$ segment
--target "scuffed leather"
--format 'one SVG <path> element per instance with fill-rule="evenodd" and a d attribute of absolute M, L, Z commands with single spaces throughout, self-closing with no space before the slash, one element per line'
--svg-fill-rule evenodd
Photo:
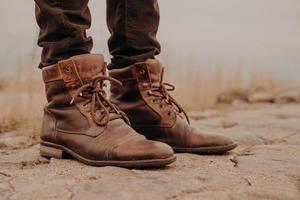
<path fill-rule="evenodd" d="M 175 112 L 171 110 L 169 106 L 165 106 L 161 107 L 156 103 L 153 102 L 153 97 L 147 94 L 150 88 L 151 90 L 151 84 L 156 84 L 159 80 L 159 74 L 155 74 L 151 73 L 154 69 L 150 68 L 158 64 L 151 59 L 149 59 L 148 62 L 137 63 L 131 66 L 121 69 L 110 70 L 110 75 L 115 78 L 123 82 L 123 86 L 121 88 L 111 87 L 111 100 L 119 106 L 128 116 L 132 121 L 133 126 L 138 127 L 150 126 L 163 127 L 171 127 L 175 124 L 177 116 Z"/>
<path fill-rule="evenodd" d="M 160 104 L 152 101 L 153 97 L 147 93 L 154 85 L 161 84 L 162 64 L 157 60 L 149 59 L 144 62 L 134 64 L 125 68 L 111 70 L 109 75 L 123 82 L 122 88 L 111 87 L 111 100 L 117 104 L 128 116 L 131 121 L 132 127 L 138 132 L 144 135 L 149 139 L 163 142 L 173 147 L 188 148 L 211 147 L 223 146 L 233 144 L 233 141 L 229 138 L 223 135 L 204 132 L 190 126 L 183 116 L 174 109 L 170 108 L 171 106 L 166 103 Z"/>
<path fill-rule="evenodd" d="M 60 145 L 71 150 L 86 159 L 95 160 L 116 160 L 120 161 L 133 160 L 140 160 L 168 158 L 173 156 L 173 151 L 168 145 L 158 142 L 148 140 L 143 136 L 137 133 L 120 117 L 114 117 L 104 126 L 97 125 L 90 115 L 90 110 L 83 106 L 83 100 L 79 99 L 74 101 L 74 103 L 70 103 L 73 97 L 72 95 L 78 88 L 81 81 L 87 83 L 100 72 L 104 74 L 105 70 L 105 64 L 101 55 L 92 55 L 88 54 L 73 57 L 58 64 L 44 69 L 44 76 L 46 92 L 48 102 L 45 107 L 41 138 L 45 142 L 49 142 Z M 61 73 L 63 68 L 73 66 L 71 70 L 76 70 L 76 74 L 71 71 L 68 71 L 68 75 Z M 55 77 L 53 71 L 58 71 Z M 110 113 L 117 116 L 119 113 Z M 52 71 L 49 74 L 46 70 Z"/>

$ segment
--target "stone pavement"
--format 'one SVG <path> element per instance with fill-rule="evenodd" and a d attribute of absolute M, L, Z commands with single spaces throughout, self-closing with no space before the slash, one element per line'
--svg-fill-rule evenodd
<path fill-rule="evenodd" d="M 114 167 L 93 167 L 84 165 L 75 160 L 70 159 L 66 160 L 46 159 L 39 156 L 38 152 L 39 146 L 36 141 L 25 136 L 21 133 L 15 132 L 0 134 L 0 199 L 92 199 L 116 199 L 129 200 L 134 199 L 157 200 L 164 199 L 169 200 L 174 199 L 204 199 L 208 200 L 213 199 L 231 200 L 248 199 L 291 199 L 300 200 L 300 105 L 292 104 L 279 105 L 275 104 L 258 104 L 250 105 L 246 104 L 233 107 L 191 113 L 194 125 L 203 129 L 214 132 L 218 131 L 231 136 L 239 143 L 239 147 L 229 154 L 221 156 L 203 156 L 188 154 L 178 154 L 177 162 L 163 169 L 131 170 Z"/>

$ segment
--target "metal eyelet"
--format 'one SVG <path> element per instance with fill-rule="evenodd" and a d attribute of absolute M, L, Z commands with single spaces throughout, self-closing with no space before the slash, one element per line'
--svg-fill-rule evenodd
<path fill-rule="evenodd" d="M 143 69 L 142 69 L 138 72 L 142 75 L 144 75 L 146 71 Z"/>
<path fill-rule="evenodd" d="M 71 67 L 67 66 L 65 68 L 65 72 L 67 72 L 67 73 L 71 72 Z"/>

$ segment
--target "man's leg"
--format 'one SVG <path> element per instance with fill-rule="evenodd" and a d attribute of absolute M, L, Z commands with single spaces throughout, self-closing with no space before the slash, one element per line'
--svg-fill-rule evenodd
<path fill-rule="evenodd" d="M 41 65 L 48 103 L 45 105 L 41 139 L 41 147 L 40 152 L 42 156 L 49 157 L 62 158 L 66 152 L 86 164 L 98 166 L 104 166 L 108 165 L 126 167 L 154 167 L 164 166 L 174 162 L 176 158 L 171 147 L 163 143 L 148 140 L 143 136 L 136 133 L 129 125 L 129 120 L 123 112 L 108 100 L 104 88 L 104 81 L 110 81 L 114 84 L 122 84 L 116 80 L 106 75 L 106 64 L 102 55 L 89 54 L 92 46 L 92 39 L 86 37 L 85 31 L 91 24 L 90 14 L 87 6 L 88 0 L 36 0 L 37 10 L 37 20 L 41 29 L 39 43 L 43 48 L 42 64 Z"/>
<path fill-rule="evenodd" d="M 124 67 L 135 63 L 144 61 L 150 58 L 154 58 L 154 56 L 160 53 L 160 45 L 156 37 L 159 24 L 159 9 L 157 0 L 107 0 L 107 23 L 111 36 L 109 39 L 108 44 L 111 55 L 113 56 L 111 65 L 108 67 L 111 69 Z"/>
<path fill-rule="evenodd" d="M 39 46 L 43 47 L 42 56 L 42 60 L 39 68 L 56 63 L 60 60 L 68 58 L 74 55 L 89 53 L 92 48 L 93 44 L 92 38 L 86 36 L 86 30 L 90 28 L 91 24 L 91 17 L 88 5 L 89 0 L 68 0 L 64 1 L 60 0 L 35 0 L 36 4 L 36 17 L 40 30 L 38 41 Z"/>
<path fill-rule="evenodd" d="M 112 34 L 109 43 L 110 51 L 113 57 L 111 67 L 110 75 L 123 83 L 123 87 L 119 88 L 111 86 L 111 100 L 117 104 L 128 116 L 134 129 L 138 132 L 144 135 L 149 139 L 164 142 L 168 144 L 173 148 L 175 152 L 184 152 L 204 154 L 218 153 L 224 153 L 236 147 L 236 144 L 229 138 L 222 135 L 205 133 L 190 126 L 188 116 L 182 108 L 177 102 L 168 92 L 174 90 L 174 86 L 163 82 L 163 68 L 160 62 L 154 58 L 160 51 L 160 47 L 156 37 L 159 20 L 159 14 L 157 0 L 117 0 L 113 1 L 107 0 L 108 11 L 107 18 L 109 29 Z"/>

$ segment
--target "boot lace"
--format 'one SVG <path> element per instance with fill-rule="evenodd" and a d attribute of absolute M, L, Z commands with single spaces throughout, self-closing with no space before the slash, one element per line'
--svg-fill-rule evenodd
<path fill-rule="evenodd" d="M 147 93 L 149 96 L 153 96 L 157 98 L 153 98 L 153 103 L 158 102 L 161 108 L 166 104 L 170 106 L 171 108 L 168 114 L 170 114 L 172 109 L 174 109 L 179 115 L 183 113 L 188 123 L 190 123 L 189 117 L 182 107 L 169 93 L 170 91 L 174 91 L 175 90 L 175 86 L 169 83 L 167 83 L 163 82 L 164 68 L 162 70 L 159 84 L 152 84 L 151 89 L 149 89 Z"/>
<path fill-rule="evenodd" d="M 93 120 L 97 125 L 102 126 L 106 126 L 109 121 L 115 119 L 119 118 L 123 118 L 124 119 L 126 123 L 130 125 L 130 122 L 128 118 L 124 112 L 120 110 L 117 106 L 113 104 L 108 100 L 107 95 L 104 89 L 102 88 L 106 86 L 104 82 L 106 80 L 113 84 L 120 86 L 122 86 L 121 82 L 113 78 L 107 76 L 103 76 L 101 75 L 96 77 L 95 77 L 92 82 L 82 85 L 76 92 L 70 103 L 72 105 L 76 98 L 84 98 L 86 99 L 83 104 L 83 106 L 91 105 L 90 106 L 90 113 Z M 111 118 L 109 114 L 113 113 L 118 114 L 113 118 Z M 101 113 L 101 117 L 97 119 L 97 111 Z"/>

